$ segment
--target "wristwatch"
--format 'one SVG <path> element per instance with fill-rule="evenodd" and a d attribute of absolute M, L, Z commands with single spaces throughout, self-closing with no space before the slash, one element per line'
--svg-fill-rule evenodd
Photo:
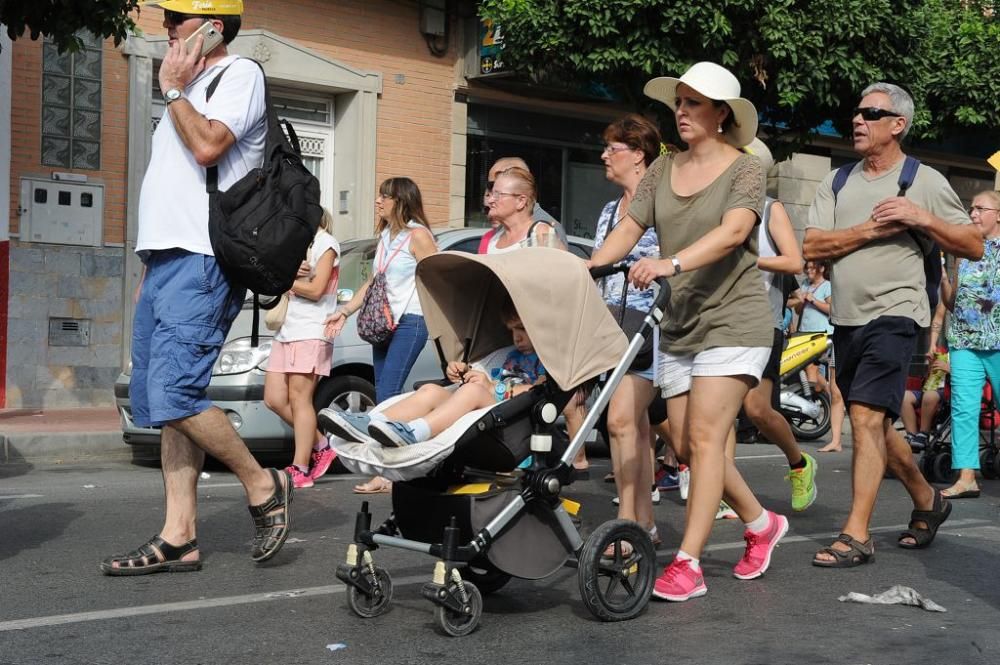
<path fill-rule="evenodd" d="M 669 258 L 673 266 L 674 270 L 674 275 L 678 275 L 682 273 L 682 270 L 680 262 L 677 256 L 674 255 Z"/>
<path fill-rule="evenodd" d="M 173 88 L 164 92 L 163 96 L 166 104 L 167 106 L 183 97 L 183 92 L 181 89 Z"/>

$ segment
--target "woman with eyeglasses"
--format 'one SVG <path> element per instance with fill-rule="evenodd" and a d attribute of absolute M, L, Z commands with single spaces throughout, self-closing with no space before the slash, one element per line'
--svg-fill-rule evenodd
<path fill-rule="evenodd" d="M 831 284 L 828 280 L 829 266 L 828 262 L 808 261 L 805 267 L 806 279 L 799 290 L 794 294 L 792 302 L 799 314 L 798 333 L 822 332 L 832 336 L 833 326 L 830 320 L 830 313 L 832 306 Z M 818 449 L 818 452 L 839 452 L 843 450 L 841 442 L 842 425 L 846 411 L 845 403 L 835 380 L 835 357 L 831 349 L 829 357 L 829 376 L 823 378 L 817 365 L 811 363 L 806 369 L 807 377 L 820 393 L 830 389 L 831 403 L 831 439 L 828 444 Z"/>
<path fill-rule="evenodd" d="M 427 340 L 428 333 L 416 291 L 415 274 L 417 263 L 424 257 L 437 252 L 437 247 L 423 208 L 422 195 L 417 185 L 407 177 L 388 178 L 380 185 L 375 204 L 378 220 L 375 231 L 378 240 L 372 275 L 358 290 L 350 301 L 339 308 L 326 320 L 326 335 L 333 338 L 340 333 L 348 317 L 360 309 L 376 271 L 385 274 L 387 298 L 396 327 L 387 343 L 372 347 L 377 403 L 381 403 L 403 392 L 407 378 Z M 391 492 L 391 481 L 377 475 L 367 482 L 354 487 L 354 492 L 362 494 Z M 347 419 L 356 430 L 366 432 L 369 417 L 365 414 L 341 413 L 341 417 Z"/>
<path fill-rule="evenodd" d="M 498 225 L 496 233 L 490 238 L 485 252 L 490 254 L 508 251 L 531 245 L 565 248 L 551 224 L 533 220 L 533 212 L 537 198 L 537 187 L 534 177 L 526 169 L 514 166 L 501 171 L 484 197 L 488 208 L 488 217 L 491 224 Z"/>
<path fill-rule="evenodd" d="M 612 397 L 607 410 L 607 426 L 614 480 L 617 490 L 618 518 L 633 520 L 648 530 L 655 545 L 660 545 L 660 541 L 653 514 L 653 503 L 659 501 L 659 491 L 653 484 L 652 436 L 650 420 L 647 411 L 655 396 L 655 354 L 649 368 L 630 371 L 622 380 Z M 595 251 L 601 247 L 610 233 L 627 217 L 630 204 L 648 167 L 660 154 L 660 132 L 654 124 L 642 116 L 630 114 L 610 124 L 604 131 L 605 148 L 601 156 L 607 180 L 621 187 L 621 196 L 607 203 L 603 208 L 597 223 L 594 241 Z M 626 287 L 625 277 L 619 274 L 604 279 L 600 284 L 605 301 L 614 315 L 618 316 L 625 307 L 647 312 L 655 297 L 655 288 L 639 289 Z M 653 227 L 646 230 L 624 258 L 625 262 L 634 263 L 644 258 L 659 258 L 659 242 Z"/>
<path fill-rule="evenodd" d="M 953 485 L 941 491 L 942 495 L 951 499 L 979 497 L 980 493 L 975 471 L 981 467 L 978 452 L 981 395 L 985 381 L 989 379 L 995 399 L 1000 387 L 1000 295 L 1000 195 L 996 191 L 988 190 L 975 195 L 971 208 L 971 220 L 980 230 L 984 238 L 984 254 L 979 261 L 964 259 L 958 261 L 955 278 L 942 280 L 942 299 L 952 314 L 947 337 L 950 351 L 952 428 L 952 468 L 959 471 L 959 477 Z"/>
<path fill-rule="evenodd" d="M 649 228 L 656 228 L 662 258 L 643 258 L 630 269 L 629 279 L 637 288 L 647 289 L 655 278 L 668 277 L 673 292 L 661 329 L 657 383 L 666 402 L 671 433 L 680 460 L 689 462 L 691 477 L 685 533 L 675 558 L 655 582 L 653 595 L 664 600 L 683 601 L 708 593 L 700 563 L 723 496 L 745 524 L 746 550 L 732 572 L 739 579 L 756 579 L 769 568 L 773 549 L 788 530 L 788 518 L 764 509 L 725 452 L 727 437 L 747 392 L 760 381 L 773 345 L 773 319 L 758 270 L 754 229 L 764 213 L 765 175 L 759 158 L 740 151 L 756 137 L 758 113 L 750 101 L 740 96 L 740 84 L 731 72 L 716 64 L 704 62 L 693 65 L 683 76 L 653 79 L 645 86 L 646 95 L 666 104 L 674 113 L 677 130 L 687 149 L 677 154 L 665 154 L 652 163 L 637 188 L 627 214 L 592 257 L 594 265 L 611 264 L 626 255 Z"/>

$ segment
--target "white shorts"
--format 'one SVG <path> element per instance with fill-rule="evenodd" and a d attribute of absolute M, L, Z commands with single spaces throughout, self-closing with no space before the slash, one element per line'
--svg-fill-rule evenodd
<path fill-rule="evenodd" d="M 761 377 L 772 351 L 771 347 L 716 347 L 695 354 L 677 355 L 668 352 L 661 355 L 658 364 L 658 376 L 656 384 L 661 388 L 662 397 L 668 399 L 690 391 L 693 376 L 751 376 L 757 384 Z"/>

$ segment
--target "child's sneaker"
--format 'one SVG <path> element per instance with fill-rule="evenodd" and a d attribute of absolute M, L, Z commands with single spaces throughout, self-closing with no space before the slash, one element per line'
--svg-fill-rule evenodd
<path fill-rule="evenodd" d="M 322 430 L 333 434 L 348 441 L 363 443 L 369 439 L 368 429 L 371 419 L 367 414 L 342 411 L 328 407 L 320 410 L 317 417 L 318 423 Z"/>
<path fill-rule="evenodd" d="M 290 465 L 284 469 L 291 477 L 295 489 L 301 489 L 313 487 L 314 483 L 309 474 L 302 472 L 296 465 Z"/>
<path fill-rule="evenodd" d="M 660 505 L 662 498 L 660 494 L 659 487 L 655 486 L 651 490 L 651 502 L 655 505 Z M 616 496 L 612 498 L 612 502 L 615 506 L 620 505 L 620 497 L 616 495 Z"/>
<path fill-rule="evenodd" d="M 414 444 L 418 442 L 412 428 L 405 423 L 394 421 L 372 421 L 368 427 L 368 433 L 381 444 L 386 447 L 402 447 Z"/>
<path fill-rule="evenodd" d="M 715 520 L 726 519 L 738 519 L 738 515 L 725 501 L 721 501 L 719 508 L 715 517 Z"/>
<path fill-rule="evenodd" d="M 690 470 L 688 466 L 683 464 L 678 467 L 678 480 L 680 497 L 682 501 L 687 501 L 688 497 L 690 482 Z"/>
<path fill-rule="evenodd" d="M 705 595 L 707 590 L 701 568 L 695 569 L 688 560 L 675 558 L 655 582 L 652 595 L 663 600 L 678 602 Z"/>
<path fill-rule="evenodd" d="M 735 578 L 747 580 L 754 579 L 762 575 L 769 567 L 773 550 L 781 539 L 788 531 L 788 521 L 786 517 L 767 510 L 769 521 L 768 526 L 763 533 L 756 533 L 746 530 L 744 536 L 746 543 L 746 549 L 743 557 L 733 570 Z"/>
<path fill-rule="evenodd" d="M 311 455 L 310 476 L 314 481 L 326 474 L 330 466 L 336 457 L 336 452 L 329 446 L 320 450 L 314 450 Z"/>
<path fill-rule="evenodd" d="M 679 485 L 679 474 L 664 468 L 657 474 L 656 483 L 655 481 L 656 488 L 662 491 L 669 491 L 678 489 Z"/>

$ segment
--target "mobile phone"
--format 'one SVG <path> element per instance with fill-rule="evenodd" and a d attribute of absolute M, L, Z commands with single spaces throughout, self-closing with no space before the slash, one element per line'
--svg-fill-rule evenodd
<path fill-rule="evenodd" d="M 198 57 L 199 59 L 205 56 L 213 50 L 223 42 L 223 34 L 217 30 L 211 21 L 207 21 L 201 26 L 189 37 L 185 41 L 185 49 L 189 51 L 193 48 L 199 34 L 205 38 L 202 46 L 201 52 Z"/>

